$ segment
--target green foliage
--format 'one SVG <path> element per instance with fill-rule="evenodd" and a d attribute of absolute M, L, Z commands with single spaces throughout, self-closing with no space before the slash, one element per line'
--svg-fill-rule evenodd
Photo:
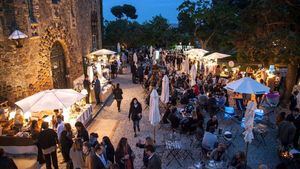
<path fill-rule="evenodd" d="M 111 8 L 111 12 L 116 18 L 121 19 L 123 16 L 123 7 L 121 6 L 115 6 Z"/>
<path fill-rule="evenodd" d="M 133 19 L 137 19 L 138 15 L 137 17 L 136 11 L 136 8 L 134 6 L 126 4 L 124 4 L 123 7 L 123 13 L 129 18 Z"/>
<path fill-rule="evenodd" d="M 137 19 L 138 15 L 136 13 L 136 8 L 134 6 L 127 4 L 122 5 L 124 6 L 117 5 L 119 6 L 115 6 L 111 8 L 111 12 L 116 18 L 120 19 L 124 16 L 128 17 L 126 18 L 129 19 L 127 18 L 133 19 Z"/>
<path fill-rule="evenodd" d="M 179 32 L 176 28 L 172 28 L 166 19 L 161 16 L 154 16 L 153 19 L 140 25 L 138 22 L 132 22 L 127 20 L 121 19 L 114 21 L 106 21 L 105 25 L 104 40 L 104 44 L 109 46 L 114 45 L 120 42 L 127 45 L 127 47 L 139 47 L 145 45 L 152 45 L 160 47 L 167 47 L 178 43 L 181 39 L 185 38 Z"/>
<path fill-rule="evenodd" d="M 221 1 L 202 0 L 194 1 L 186 0 L 178 7 L 179 15 L 178 13 L 179 26 L 179 30 L 188 34 L 192 39 L 196 40 L 200 43 L 202 48 L 208 48 L 214 50 L 218 50 L 225 51 L 231 50 L 233 47 L 228 40 L 231 35 L 231 29 L 235 28 L 235 24 L 237 17 L 235 11 L 235 7 L 230 4 L 227 0 Z M 219 43 L 213 43 L 217 41 Z"/>

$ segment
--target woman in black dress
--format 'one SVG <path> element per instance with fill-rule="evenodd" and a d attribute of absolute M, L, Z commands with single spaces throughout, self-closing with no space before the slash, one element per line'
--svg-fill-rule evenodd
<path fill-rule="evenodd" d="M 134 137 L 136 137 L 137 136 L 136 131 L 137 129 L 140 133 L 139 121 L 141 120 L 142 116 L 142 107 L 141 105 L 136 98 L 133 98 L 130 104 L 129 114 L 128 117 L 130 121 L 130 118 L 133 122 L 134 134 L 135 132 Z"/>
<path fill-rule="evenodd" d="M 71 126 L 69 123 L 65 123 L 64 125 L 64 129 L 61 134 L 60 142 L 61 146 L 61 150 L 63 157 L 64 161 L 66 162 L 70 162 L 70 158 L 69 153 L 73 143 L 72 137 L 73 139 L 73 135 L 72 131 Z"/>

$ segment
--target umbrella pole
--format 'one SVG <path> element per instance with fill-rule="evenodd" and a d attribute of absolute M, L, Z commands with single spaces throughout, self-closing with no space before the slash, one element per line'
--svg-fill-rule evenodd
<path fill-rule="evenodd" d="M 249 142 L 246 142 L 246 146 L 245 155 L 246 159 L 245 163 L 245 167 L 247 167 L 247 162 L 248 154 Z"/>
<path fill-rule="evenodd" d="M 156 142 L 156 127 L 154 125 L 154 142 Z"/>

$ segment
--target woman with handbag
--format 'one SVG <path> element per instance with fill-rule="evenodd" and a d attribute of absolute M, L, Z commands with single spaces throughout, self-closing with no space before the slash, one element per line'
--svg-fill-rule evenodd
<path fill-rule="evenodd" d="M 127 138 L 122 137 L 119 142 L 115 154 L 115 158 L 116 162 L 118 165 L 120 169 L 134 169 L 133 161 L 134 161 L 135 156 L 130 146 L 128 145 Z"/>
<path fill-rule="evenodd" d="M 130 121 L 130 118 L 133 122 L 134 134 L 135 132 L 134 137 L 137 137 L 136 130 L 137 128 L 138 132 L 140 132 L 139 121 L 141 120 L 142 116 L 142 107 L 139 101 L 135 98 L 133 98 L 130 104 L 129 114 L 128 117 Z"/>

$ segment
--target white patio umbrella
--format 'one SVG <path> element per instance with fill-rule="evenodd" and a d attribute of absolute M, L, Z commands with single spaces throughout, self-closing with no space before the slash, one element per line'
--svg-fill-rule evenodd
<path fill-rule="evenodd" d="M 121 51 L 121 47 L 119 41 L 117 44 L 117 52 L 120 53 Z"/>
<path fill-rule="evenodd" d="M 80 100 L 85 97 L 85 95 L 75 91 L 76 90 L 70 89 L 51 89 L 53 90 L 48 90 L 42 91 L 26 98 L 19 101 L 15 103 L 17 106 L 21 108 L 23 112 L 36 112 L 48 110 L 61 109 L 68 108 L 76 102 Z"/>
<path fill-rule="evenodd" d="M 249 143 L 251 143 L 254 138 L 253 131 L 254 119 L 255 115 L 254 110 L 258 109 L 257 108 L 257 104 L 253 101 L 249 101 L 247 105 L 246 111 L 244 116 L 245 118 L 244 124 L 245 126 L 245 131 L 243 132 L 244 138 L 245 143 L 246 141 L 246 159 L 247 159 Z"/>
<path fill-rule="evenodd" d="M 100 63 L 98 63 L 100 62 L 96 63 L 95 67 L 96 65 L 96 69 L 100 80 L 102 77 L 102 67 Z"/>
<path fill-rule="evenodd" d="M 213 53 L 208 55 L 204 57 L 203 58 L 207 60 L 214 59 L 219 59 L 229 57 L 230 55 L 220 53 L 216 52 Z"/>
<path fill-rule="evenodd" d="M 169 102 L 169 96 L 170 98 L 169 89 L 169 79 L 167 75 L 164 75 L 162 85 L 162 92 L 160 98 L 161 102 L 165 103 L 165 104 Z"/>
<path fill-rule="evenodd" d="M 261 94 L 268 93 L 270 89 L 270 88 L 260 83 L 253 79 L 248 77 L 245 77 L 238 80 L 232 82 L 226 85 L 224 88 L 231 91 L 240 93 L 249 94 Z"/>
<path fill-rule="evenodd" d="M 27 38 L 28 36 L 22 32 L 18 30 L 15 30 L 9 37 L 10 40 L 15 40 Z"/>
<path fill-rule="evenodd" d="M 190 71 L 191 79 L 190 85 L 193 86 L 196 84 L 196 80 L 197 72 L 195 65 L 193 64 Z"/>
<path fill-rule="evenodd" d="M 136 65 L 138 61 L 137 55 L 135 52 L 133 55 L 133 60 Z"/>
<path fill-rule="evenodd" d="M 151 44 L 149 51 L 150 49 L 150 57 L 152 60 L 153 54 L 153 48 Z"/>
<path fill-rule="evenodd" d="M 149 120 L 152 126 L 153 124 L 154 128 L 154 141 L 155 139 L 155 126 L 159 124 L 161 117 L 160 119 L 159 103 L 159 96 L 156 90 L 157 89 L 153 89 L 150 96 L 149 114 Z"/>
<path fill-rule="evenodd" d="M 183 63 L 183 71 L 187 74 L 189 74 L 189 60 L 190 59 L 186 58 Z"/>
<path fill-rule="evenodd" d="M 89 81 L 92 82 L 94 77 L 94 73 L 93 68 L 92 66 L 88 66 L 87 69 L 87 74 L 89 78 Z"/>
<path fill-rule="evenodd" d="M 100 56 L 103 55 L 111 55 L 116 54 L 116 52 L 106 49 L 102 49 L 95 51 L 89 54 L 92 55 Z"/>
<path fill-rule="evenodd" d="M 254 137 L 253 134 L 252 129 L 253 131 L 254 117 L 255 115 L 254 110 L 258 109 L 257 108 L 257 104 L 253 101 L 250 101 L 247 106 L 246 111 L 244 116 L 245 118 L 244 124 L 245 126 L 245 131 L 243 132 L 244 136 L 244 139 L 246 143 L 251 143 Z"/>

